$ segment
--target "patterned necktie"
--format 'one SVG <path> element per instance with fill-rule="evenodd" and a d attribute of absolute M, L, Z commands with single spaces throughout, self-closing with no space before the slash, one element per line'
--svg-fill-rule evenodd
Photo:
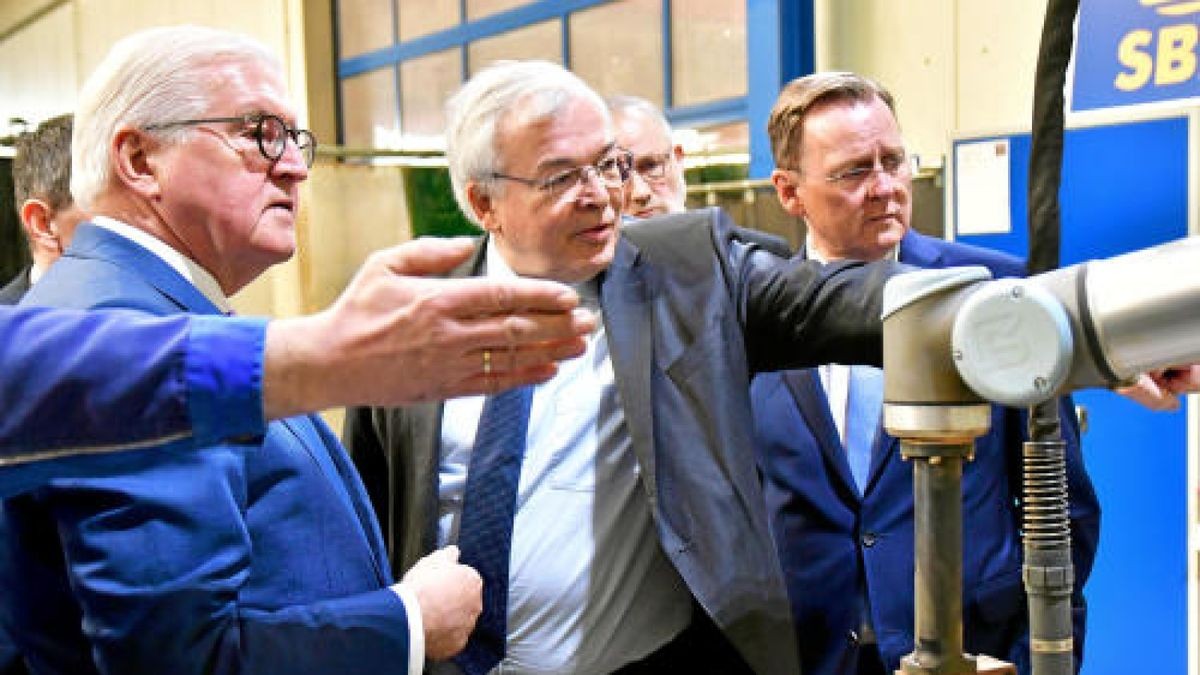
<path fill-rule="evenodd" d="M 848 389 L 845 427 L 847 458 L 856 484 L 861 492 L 865 489 L 869 471 L 872 451 L 880 419 L 883 390 L 882 371 L 876 367 L 858 365 L 850 367 L 849 385 Z"/>
<path fill-rule="evenodd" d="M 475 568 L 483 579 L 483 609 L 464 651 L 453 659 L 467 675 L 480 675 L 489 671 L 502 660 L 505 650 L 510 549 L 518 482 L 524 453 L 533 390 L 530 385 L 500 393 L 487 399 L 479 423 L 476 440 L 469 462 L 458 541 L 461 562 Z"/>

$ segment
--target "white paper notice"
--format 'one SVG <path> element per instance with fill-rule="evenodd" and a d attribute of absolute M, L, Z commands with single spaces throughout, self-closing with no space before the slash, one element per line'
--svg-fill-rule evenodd
<path fill-rule="evenodd" d="M 960 143 L 956 148 L 957 189 L 955 223 L 958 235 L 1009 233 L 1012 229 L 1010 207 L 1010 147 L 1007 139 Z"/>

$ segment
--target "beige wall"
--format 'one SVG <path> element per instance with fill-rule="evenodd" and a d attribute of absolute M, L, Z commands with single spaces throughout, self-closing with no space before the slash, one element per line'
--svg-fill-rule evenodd
<path fill-rule="evenodd" d="M 331 0 L 208 0 L 176 3 L 157 0 L 0 0 L 0 124 L 17 115 L 33 123 L 73 108 L 77 89 L 115 40 L 141 29 L 158 25 L 190 23 L 220 27 L 252 35 L 279 54 L 285 65 L 289 88 L 306 124 L 327 142 L 333 141 L 335 130 L 331 33 Z M 302 196 L 304 207 L 296 224 L 300 253 L 293 261 L 276 267 L 238 294 L 233 303 L 241 313 L 283 316 L 322 307 L 335 297 L 366 254 L 347 238 L 343 214 L 352 213 L 363 223 L 367 206 L 378 200 L 380 212 L 402 220 L 366 241 L 380 245 L 408 239 L 407 219 L 398 190 L 382 196 L 375 189 L 380 181 L 355 181 L 324 177 L 343 170 L 334 164 L 319 165 L 313 176 L 324 178 L 304 185 Z M 392 170 L 394 184 L 399 182 L 399 170 Z"/>
<path fill-rule="evenodd" d="M 928 164 L 941 165 L 951 134 L 1028 127 L 1036 53 L 1045 0 L 1011 0 L 1001 3 L 972 0 L 816 0 L 818 68 L 852 69 L 878 78 L 897 94 L 900 120 L 910 145 Z M 13 115 L 36 121 L 73 107 L 76 89 L 114 39 L 151 25 L 187 22 L 223 27 L 255 35 L 283 57 L 294 98 L 318 137 L 331 143 L 335 131 L 331 15 L 332 0 L 198 0 L 176 3 L 159 0 L 0 0 L 0 124 Z M 242 312 L 283 315 L 321 307 L 333 298 L 370 249 L 409 238 L 399 170 L 349 167 L 320 162 L 303 196 L 307 205 L 298 222 L 300 258 L 273 271 L 238 295 L 234 302 Z"/>
<path fill-rule="evenodd" d="M 909 145 L 931 164 L 940 165 L 949 147 L 951 134 L 1029 128 L 1036 58 L 1046 0 L 1008 0 L 1004 2 L 980 2 L 976 0 L 816 0 L 817 69 L 848 69 L 877 78 L 897 96 L 899 118 Z"/>
<path fill-rule="evenodd" d="M 43 9 L 39 13 L 23 17 L 28 22 L 0 41 L 0 134 L 5 133 L 10 118 L 20 117 L 32 124 L 73 109 L 78 84 L 74 13 L 70 3 Z M 5 25 L 12 29 L 19 15 L 12 11 L 14 0 L 8 0 Z"/>

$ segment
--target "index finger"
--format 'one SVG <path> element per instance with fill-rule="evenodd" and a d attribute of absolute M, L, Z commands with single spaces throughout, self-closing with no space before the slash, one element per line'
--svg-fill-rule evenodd
<path fill-rule="evenodd" d="M 474 242 L 468 237 L 443 238 L 424 237 L 375 252 L 389 270 L 396 274 L 408 276 L 424 276 L 445 274 L 469 258 L 474 249 Z"/>
<path fill-rule="evenodd" d="M 578 306 L 580 300 L 576 291 L 570 287 L 554 281 L 522 278 L 496 279 L 474 277 L 470 278 L 439 280 L 442 301 L 448 303 L 452 314 L 461 317 L 469 317 L 520 312 L 566 312 Z"/>

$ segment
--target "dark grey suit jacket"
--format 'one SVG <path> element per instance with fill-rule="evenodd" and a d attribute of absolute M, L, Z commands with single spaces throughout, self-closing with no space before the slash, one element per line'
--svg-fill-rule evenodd
<path fill-rule="evenodd" d="M 8 283 L 0 289 L 0 305 L 17 305 L 31 287 L 30 278 L 32 267 L 26 267 Z"/>
<path fill-rule="evenodd" d="M 601 301 L 615 378 L 661 545 L 695 598 L 757 673 L 792 675 L 799 670 L 786 591 L 770 535 L 754 460 L 749 385 L 753 372 L 829 363 L 881 363 L 881 286 L 896 267 L 890 263 L 862 266 L 853 263 L 826 267 L 776 256 L 748 243 L 723 212 L 709 208 L 625 226 L 612 263 L 601 278 Z M 395 570 L 402 571 L 435 546 L 441 404 L 426 404 L 397 409 L 357 409 L 347 416 L 346 440 L 379 513 Z M 478 274 L 484 246 L 479 253 L 459 274 Z"/>

